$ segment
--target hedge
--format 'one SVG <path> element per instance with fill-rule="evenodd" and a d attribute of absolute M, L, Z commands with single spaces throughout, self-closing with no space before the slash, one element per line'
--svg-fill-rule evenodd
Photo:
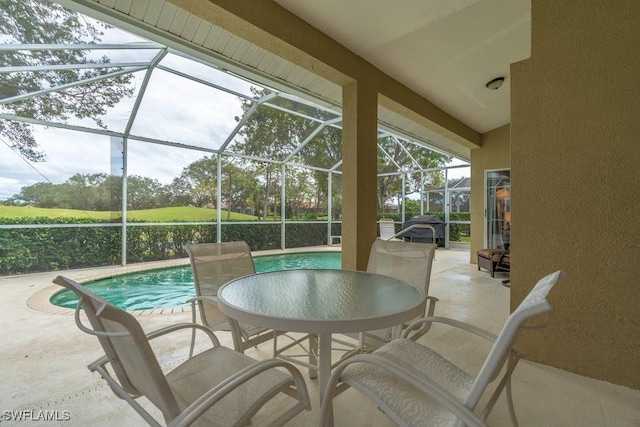
<path fill-rule="evenodd" d="M 68 224 L 68 227 L 0 229 L 0 275 L 8 275 L 114 265 L 121 264 L 121 225 L 104 226 L 104 221 L 81 218 L 26 217 L 22 218 L 0 218 L 0 225 Z M 146 225 L 131 221 L 127 229 L 127 263 L 133 263 L 187 257 L 183 247 L 186 243 L 217 242 L 217 224 L 197 225 Z M 222 241 L 245 240 L 253 251 L 281 248 L 281 223 L 239 223 L 227 222 L 222 224 Z M 285 247 L 290 248 L 328 245 L 327 222 L 287 222 Z M 450 224 L 450 241 L 460 241 L 460 231 L 469 232 L 468 224 Z M 450 220 L 468 220 L 469 213 L 456 214 L 451 213 Z M 332 223 L 331 235 L 341 235 L 341 223 Z M 401 218 L 394 214 L 382 214 L 396 220 L 396 233 L 401 229 Z M 100 224 L 100 227 L 84 226 L 73 226 L 80 224 Z M 435 212 L 430 214 L 444 219 L 444 213 Z"/>
<path fill-rule="evenodd" d="M 119 225 L 103 227 L 84 227 L 72 226 L 78 224 L 105 224 L 101 221 L 75 218 L 29 218 L 0 218 L 0 224 L 7 225 L 69 224 L 69 227 L 0 229 L 0 275 L 8 275 L 114 265 L 121 264 L 121 237 L 122 229 Z M 183 247 L 186 243 L 217 242 L 217 228 L 216 224 L 206 225 L 143 225 L 133 222 L 127 228 L 127 263 L 131 263 L 187 257 Z M 222 223 L 222 241 L 244 240 L 255 251 L 280 248 L 281 223 Z M 286 244 L 287 248 L 327 245 L 327 223 L 302 223 L 288 222 L 286 226 Z M 341 223 L 332 223 L 332 235 L 340 235 Z"/>

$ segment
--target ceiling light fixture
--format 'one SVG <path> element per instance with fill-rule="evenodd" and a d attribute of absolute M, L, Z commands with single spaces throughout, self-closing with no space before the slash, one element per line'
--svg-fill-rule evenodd
<path fill-rule="evenodd" d="M 491 90 L 495 90 L 499 89 L 502 85 L 505 79 L 504 77 L 498 77 L 493 79 L 486 83 L 486 87 Z"/>

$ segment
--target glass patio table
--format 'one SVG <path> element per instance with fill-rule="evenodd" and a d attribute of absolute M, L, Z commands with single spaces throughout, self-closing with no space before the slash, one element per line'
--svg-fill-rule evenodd
<path fill-rule="evenodd" d="M 335 333 L 351 333 L 396 327 L 417 317 L 424 313 L 425 294 L 422 290 L 406 282 L 382 275 L 358 271 L 321 269 L 300 269 L 275 271 L 246 276 L 229 282 L 221 287 L 218 292 L 220 310 L 231 318 L 241 322 L 285 332 L 302 332 L 318 336 L 319 351 L 317 365 L 320 390 L 322 395 L 331 372 L 331 335 Z"/>

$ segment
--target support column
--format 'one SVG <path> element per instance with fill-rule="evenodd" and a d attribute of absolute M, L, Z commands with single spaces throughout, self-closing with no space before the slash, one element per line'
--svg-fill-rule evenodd
<path fill-rule="evenodd" d="M 377 92 L 373 86 L 359 81 L 343 87 L 343 142 L 342 155 L 343 159 L 342 198 L 342 269 L 366 270 L 370 248 L 377 235 L 377 203 L 376 199 L 377 161 Z"/>

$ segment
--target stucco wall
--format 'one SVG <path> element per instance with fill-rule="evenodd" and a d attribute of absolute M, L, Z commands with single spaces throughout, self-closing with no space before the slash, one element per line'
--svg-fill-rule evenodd
<path fill-rule="evenodd" d="M 532 4 L 532 55 L 530 59 L 512 66 L 512 119 L 511 123 L 512 183 L 512 241 L 511 306 L 515 308 L 540 276 L 561 268 L 568 274 L 558 284 L 551 297 L 554 310 L 551 326 L 543 332 L 523 336 L 522 343 L 534 360 L 584 375 L 640 389 L 640 228 L 637 221 L 640 216 L 640 79 L 640 30 L 640 3 L 636 0 L 565 2 L 534 0 Z"/>
<path fill-rule="evenodd" d="M 473 264 L 477 263 L 477 259 L 476 255 L 477 250 L 485 247 L 484 202 L 484 178 L 486 170 L 506 169 L 510 169 L 510 126 L 506 125 L 482 135 L 482 147 L 471 151 L 471 186 L 472 190 L 471 205 L 471 221 L 472 225 L 471 234 L 471 244 L 470 257 Z"/>

